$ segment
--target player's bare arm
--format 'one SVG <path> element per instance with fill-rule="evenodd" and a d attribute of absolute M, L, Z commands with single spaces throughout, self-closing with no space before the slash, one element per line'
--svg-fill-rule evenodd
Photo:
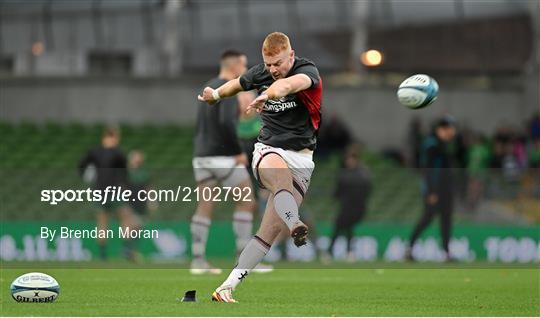
<path fill-rule="evenodd" d="M 293 94 L 311 87 L 312 83 L 311 79 L 305 74 L 296 74 L 296 75 L 286 78 L 276 80 L 266 91 L 251 102 L 247 109 L 248 113 L 255 108 L 259 112 L 263 109 L 264 103 L 268 100 L 276 100 L 282 97 L 284 97 L 290 94 Z"/>
<path fill-rule="evenodd" d="M 216 89 L 209 87 L 205 87 L 201 95 L 198 95 L 198 101 L 206 102 L 211 105 L 215 104 L 218 101 L 223 98 L 233 96 L 244 90 L 240 84 L 239 77 L 229 81 L 224 84 Z"/>

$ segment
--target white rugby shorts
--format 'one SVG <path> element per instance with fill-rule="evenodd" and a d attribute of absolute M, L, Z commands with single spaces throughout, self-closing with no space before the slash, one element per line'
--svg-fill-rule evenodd
<path fill-rule="evenodd" d="M 288 166 L 292 173 L 293 179 L 293 187 L 304 197 L 310 185 L 311 176 L 314 170 L 315 165 L 313 161 L 313 153 L 310 151 L 303 152 L 301 151 L 285 150 L 281 148 L 274 147 L 257 142 L 254 148 L 252 165 L 253 173 L 257 180 L 260 186 L 264 188 L 261 182 L 259 175 L 258 168 L 261 161 L 266 155 L 274 153 L 282 157 Z"/>
<path fill-rule="evenodd" d="M 198 183 L 209 181 L 216 181 L 224 186 L 233 187 L 238 185 L 248 179 L 249 179 L 249 174 L 245 166 L 236 163 L 236 158 L 233 156 L 215 156 L 213 157 L 197 157 L 193 158 L 192 163 L 194 171 L 195 179 Z"/>

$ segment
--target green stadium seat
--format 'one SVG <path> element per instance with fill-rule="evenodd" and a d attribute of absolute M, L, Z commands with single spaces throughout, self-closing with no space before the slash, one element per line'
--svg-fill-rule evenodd
<path fill-rule="evenodd" d="M 72 220 L 93 219 L 94 213 L 84 213 L 93 211 L 93 205 L 83 206 L 58 205 L 51 213 L 35 215 L 44 207 L 40 202 L 35 200 L 36 191 L 49 185 L 80 188 L 85 186 L 80 179 L 76 168 L 80 159 L 90 148 L 99 145 L 103 126 L 99 123 L 90 125 L 78 123 L 63 124 L 48 122 L 43 125 L 38 125 L 26 122 L 18 124 L 0 122 L 0 133 L 7 138 L 2 138 L 0 158 L 0 176 L 4 180 L 10 180 L 10 186 L 18 194 L 2 197 L 3 210 L 7 211 L 6 217 L 34 219 L 59 219 Z M 167 188 L 181 182 L 192 181 L 191 161 L 192 160 L 194 128 L 168 124 L 163 126 L 153 124 L 133 125 L 120 125 L 122 136 L 122 148 L 126 153 L 134 149 L 139 149 L 146 153 L 147 167 L 157 174 L 152 177 L 153 186 Z M 367 220 L 380 220 L 395 218 L 406 219 L 416 215 L 422 208 L 419 192 L 420 178 L 415 173 L 396 166 L 393 162 L 383 159 L 375 153 L 367 151 L 363 155 L 363 160 L 372 171 L 374 178 L 374 190 L 368 206 Z M 306 202 L 306 208 L 314 214 L 316 219 L 332 220 L 337 209 L 337 205 L 332 196 L 337 173 L 342 159 L 337 155 L 332 155 L 327 160 L 316 163 L 317 167 Z M 164 218 L 177 219 L 180 208 L 177 204 L 164 204 L 160 212 Z M 410 183 L 417 179 L 418 187 L 402 186 Z M 194 208 L 182 205 L 182 211 Z"/>

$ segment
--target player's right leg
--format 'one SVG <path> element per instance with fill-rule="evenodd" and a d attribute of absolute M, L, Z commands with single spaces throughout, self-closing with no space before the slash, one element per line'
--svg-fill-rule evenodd
<path fill-rule="evenodd" d="M 190 228 L 192 240 L 191 250 L 192 256 L 192 260 L 190 272 L 193 274 L 203 274 L 207 273 L 214 274 L 221 274 L 221 269 L 212 267 L 206 260 L 206 248 L 212 215 L 216 202 L 209 198 L 205 201 L 205 196 L 201 196 L 197 204 L 197 208 L 191 220 Z M 198 189 L 199 193 L 204 193 L 204 189 L 208 187 L 212 188 L 217 186 L 218 182 L 216 176 L 211 170 L 217 165 L 214 157 L 195 157 L 192 162 L 194 171 L 195 180 L 198 185 Z"/>
<path fill-rule="evenodd" d="M 452 225 L 452 214 L 453 204 L 451 196 L 444 195 L 441 201 L 438 205 L 440 213 L 440 229 L 442 242 L 442 246 L 445 252 L 445 261 L 449 262 L 454 260 L 451 255 L 449 248 L 451 235 Z"/>
<path fill-rule="evenodd" d="M 409 242 L 409 246 L 406 252 L 405 258 L 410 261 L 414 261 L 414 257 L 412 251 L 416 241 L 420 236 L 422 232 L 426 229 L 431 222 L 436 212 L 436 206 L 430 204 L 425 201 L 424 211 L 421 217 L 415 227 L 411 235 Z"/>
<path fill-rule="evenodd" d="M 240 282 L 242 282 L 249 274 L 262 260 L 269 250 L 275 239 L 285 227 L 282 220 L 277 214 L 274 207 L 272 195 L 268 201 L 265 213 L 259 229 L 254 237 L 248 243 L 238 258 L 238 263 L 221 286 L 216 289 L 212 296 L 212 301 L 225 302 L 237 302 L 232 298 L 232 293 Z M 302 197 L 298 194 L 300 202 Z"/>
<path fill-rule="evenodd" d="M 237 256 L 239 256 L 253 236 L 252 232 L 254 215 L 256 214 L 257 204 L 253 190 L 251 179 L 248 174 L 247 178 L 235 186 L 243 190 L 241 191 L 247 194 L 240 200 L 235 202 L 235 211 L 233 215 L 233 231 L 235 235 L 236 242 Z M 268 264 L 259 263 L 253 270 L 253 272 L 266 273 L 273 271 L 273 266 Z M 244 190 L 249 188 L 249 192 Z"/>
<path fill-rule="evenodd" d="M 240 200 L 235 201 L 235 210 L 233 214 L 233 230 L 235 237 L 237 256 L 241 252 L 252 237 L 254 215 L 257 207 L 252 184 L 249 174 L 244 166 L 237 166 L 229 179 L 223 180 L 223 186 L 232 187 L 236 191 L 240 190 L 243 195 Z"/>
<path fill-rule="evenodd" d="M 190 228 L 192 240 L 191 249 L 192 255 L 192 259 L 190 271 L 193 274 L 221 274 L 221 269 L 212 267 L 206 259 L 206 247 L 208 239 L 209 229 L 212 218 L 212 213 L 215 207 L 216 202 L 211 199 L 207 201 L 204 200 L 202 195 L 198 203 L 196 211 L 191 220 Z M 203 189 L 206 187 L 212 187 L 216 185 L 216 183 L 208 182 L 198 184 L 199 193 L 203 193 Z"/>
<path fill-rule="evenodd" d="M 102 230 L 107 230 L 108 228 L 108 212 L 103 208 L 97 211 L 96 215 L 97 227 L 100 234 Z M 101 238 L 98 238 L 99 251 L 101 260 L 106 260 L 107 258 L 107 254 L 106 247 L 107 241 L 105 237 Z"/>
<path fill-rule="evenodd" d="M 119 219 L 120 225 L 124 230 L 128 228 L 137 230 L 142 228 L 142 223 L 140 219 L 129 206 L 122 204 L 118 204 L 116 211 Z M 138 238 L 123 238 L 123 254 L 126 259 L 134 262 L 138 262 L 140 257 L 137 252 Z"/>
<path fill-rule="evenodd" d="M 263 186 L 267 188 L 273 195 L 273 204 L 278 215 L 287 226 L 290 232 L 296 246 L 301 246 L 306 244 L 308 228 L 300 219 L 298 210 L 299 206 L 295 199 L 294 194 L 297 190 L 293 187 L 293 177 L 292 173 L 284 159 L 276 153 L 269 153 L 261 159 L 257 168 L 259 179 Z"/>

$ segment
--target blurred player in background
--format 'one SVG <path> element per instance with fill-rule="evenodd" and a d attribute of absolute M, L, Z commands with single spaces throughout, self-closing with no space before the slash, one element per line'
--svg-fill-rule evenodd
<path fill-rule="evenodd" d="M 271 193 L 261 225 L 255 236 L 241 253 L 236 266 L 228 277 L 212 296 L 213 301 L 226 302 L 235 302 L 231 293 L 237 286 L 264 257 L 282 229 L 286 227 L 294 241 L 295 245 L 299 247 L 306 244 L 308 228 L 299 218 L 298 209 L 309 186 L 311 175 L 314 168 L 313 157 L 321 115 L 322 82 L 317 69 L 313 62 L 305 58 L 297 57 L 291 47 L 289 39 L 284 33 L 274 32 L 265 37 L 262 47 L 262 56 L 264 62 L 253 67 L 242 76 L 229 81 L 218 88 L 206 87 L 198 99 L 213 105 L 223 98 L 233 96 L 243 91 L 257 89 L 259 96 L 248 106 L 248 111 L 256 110 L 261 113 L 263 123 L 254 152 L 252 167 L 255 175 L 261 186 L 268 189 Z"/>
<path fill-rule="evenodd" d="M 361 221 L 365 214 L 369 197 L 371 193 L 372 185 L 372 179 L 370 171 L 361 162 L 360 146 L 357 144 L 352 144 L 347 149 L 343 161 L 343 166 L 339 174 L 334 195 L 340 203 L 340 210 L 335 221 L 334 230 L 328 251 L 330 255 L 332 254 L 334 244 L 337 238 L 341 234 L 345 234 L 347 242 L 347 257 L 349 261 L 354 261 L 354 256 L 351 249 L 351 242 L 355 225 Z"/>
<path fill-rule="evenodd" d="M 90 150 L 82 159 L 79 164 L 79 171 L 82 177 L 88 169 L 95 169 L 96 175 L 94 180 L 91 180 L 94 189 L 104 192 L 107 187 L 122 187 L 126 190 L 128 186 L 127 177 L 127 162 L 125 154 L 119 147 L 120 139 L 120 132 L 117 127 L 111 126 L 105 128 L 102 136 L 101 145 Z M 137 227 L 137 223 L 129 207 L 123 202 L 110 200 L 104 204 L 98 201 L 97 222 L 98 230 L 106 230 L 108 227 L 109 215 L 114 212 L 118 214 L 120 226 L 133 228 Z M 126 258 L 133 259 L 134 252 L 131 239 L 125 239 L 124 242 Z M 99 238 L 98 242 L 100 250 L 100 256 L 103 261 L 107 258 L 106 243 L 106 238 Z"/>
<path fill-rule="evenodd" d="M 451 116 L 446 116 L 439 119 L 434 126 L 433 133 L 424 141 L 421 159 L 422 167 L 424 171 L 424 189 L 423 194 L 424 204 L 424 211 L 421 217 L 413 231 L 410 238 L 410 245 L 406 257 L 410 260 L 414 260 L 414 256 L 412 250 L 416 241 L 424 230 L 427 228 L 436 214 L 440 214 L 440 225 L 443 248 L 445 252 L 445 259 L 450 261 L 449 240 L 450 242 L 454 198 L 453 194 L 454 190 L 454 180 L 452 168 L 452 164 L 453 158 L 449 146 L 456 135 L 456 130 L 454 120 Z"/>
<path fill-rule="evenodd" d="M 236 239 L 237 254 L 241 251 L 251 239 L 253 216 L 256 206 L 249 174 L 246 168 L 248 161 L 246 154 L 242 152 L 236 132 L 238 117 L 238 104 L 249 105 L 252 99 L 251 93 L 240 94 L 235 98 L 222 99 L 213 106 L 200 101 L 198 107 L 193 165 L 195 177 L 201 194 L 205 187 L 212 188 L 219 185 L 244 189 L 250 188 L 249 197 L 235 202 L 235 211 L 233 217 L 233 228 Z M 205 196 L 201 196 L 197 209 L 191 220 L 192 250 L 191 274 L 198 274 L 208 273 L 215 274 L 221 274 L 221 269 L 212 267 L 206 260 L 206 246 L 213 212 L 216 202 L 211 199 L 207 201 L 202 200 Z M 208 81 L 205 86 L 218 87 L 230 80 L 237 78 L 246 71 L 247 59 L 243 53 L 233 50 L 226 50 L 221 57 L 219 76 Z"/>
<path fill-rule="evenodd" d="M 145 160 L 145 156 L 143 152 L 139 150 L 131 150 L 128 155 L 128 180 L 129 186 L 132 192 L 132 196 L 129 203 L 134 214 L 133 216 L 136 220 L 137 225 L 136 230 L 141 229 L 144 225 L 145 221 L 150 213 L 156 212 L 159 204 L 155 201 L 141 200 L 138 193 L 142 191 L 147 191 L 151 190 L 150 175 L 144 164 Z M 130 250 L 137 251 L 137 243 L 138 239 L 133 239 L 131 243 L 132 247 Z M 134 260 L 139 259 L 139 253 L 134 252 Z"/>
<path fill-rule="evenodd" d="M 132 191 L 132 199 L 130 204 L 134 212 L 139 216 L 143 218 L 147 216 L 149 212 L 155 212 L 158 207 L 158 203 L 153 201 L 142 201 L 137 194 L 141 191 L 147 191 L 151 190 L 151 180 L 149 171 L 145 168 L 145 156 L 143 152 L 139 150 L 131 150 L 128 155 L 128 179 L 130 187 Z"/>

